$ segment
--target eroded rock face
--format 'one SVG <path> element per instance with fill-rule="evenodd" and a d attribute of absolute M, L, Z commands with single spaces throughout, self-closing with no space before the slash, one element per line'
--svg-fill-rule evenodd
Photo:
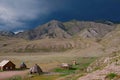
<path fill-rule="evenodd" d="M 114 33 L 116 27 L 115 26 L 101 23 L 86 21 L 71 21 L 63 23 L 59 21 L 54 20 L 45 24 L 35 28 L 35 29 L 30 30 L 18 33 L 19 34 L 14 34 L 10 32 L 2 32 L 0 33 L 6 35 L 10 36 L 6 38 L 5 36 L 0 36 L 0 41 L 1 41 L 0 45 L 1 51 L 5 51 L 4 50 L 8 52 L 10 51 L 21 52 L 28 52 L 51 51 L 63 51 L 73 49 L 85 49 L 87 47 L 94 46 L 98 40 L 99 41 L 103 40 L 103 38 L 104 38 L 108 40 L 109 38 L 105 38 L 106 34 L 113 32 Z M 117 43 L 118 41 L 119 43 L 119 39 L 116 38 L 115 37 L 115 43 L 117 39 Z M 110 38 L 112 41 L 114 38 Z M 12 40 L 11 36 L 14 37 Z M 98 43 L 97 43 L 98 45 L 102 45 Z M 120 32 L 118 31 L 117 31 L 118 33 Z M 102 42 L 107 42 L 105 41 L 104 41 Z M 13 35 L 15 36 L 12 36 Z M 7 41 L 4 41 L 5 40 Z"/>
<path fill-rule="evenodd" d="M 15 36 L 18 37 L 19 37 L 31 40 L 38 39 L 53 38 L 70 38 L 76 35 L 79 35 L 84 38 L 99 38 L 104 36 L 109 32 L 115 29 L 115 26 L 111 25 L 104 24 L 100 23 L 92 22 L 76 21 L 72 21 L 63 23 L 59 21 L 54 20 L 52 21 L 51 21 L 34 29 L 32 30 L 25 31 L 20 33 Z"/>
<path fill-rule="evenodd" d="M 67 33 L 65 28 L 63 24 L 62 23 L 62 22 L 57 21 L 53 20 L 53 21 L 47 23 L 32 30 L 28 31 L 26 31 L 22 33 L 17 34 L 17 37 L 21 37 L 27 39 L 34 40 L 32 39 L 37 39 L 52 38 L 70 38 L 71 36 Z"/>
<path fill-rule="evenodd" d="M 93 36 L 102 37 L 109 32 L 115 29 L 116 27 L 112 25 L 109 25 L 101 23 L 86 21 L 72 21 L 68 22 L 64 23 L 64 24 L 67 29 L 68 33 L 72 34 L 73 35 L 77 33 L 81 34 L 82 31 L 84 34 L 84 31 L 86 31 Z M 88 35 L 87 32 L 85 36 Z"/>
<path fill-rule="evenodd" d="M 105 46 L 106 50 L 106 52 L 112 53 L 113 52 L 119 51 L 120 49 L 120 25 L 117 25 L 116 29 L 112 31 L 103 37 L 102 42 L 101 40 L 101 44 Z"/>

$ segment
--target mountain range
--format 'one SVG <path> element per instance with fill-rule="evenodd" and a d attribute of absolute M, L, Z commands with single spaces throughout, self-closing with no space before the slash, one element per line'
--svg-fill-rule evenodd
<path fill-rule="evenodd" d="M 71 21 L 62 23 L 62 22 L 55 20 L 53 20 L 47 23 L 37 27 L 34 29 L 18 33 L 19 34 L 14 34 L 13 32 L 7 31 L 0 31 L 0 35 L 5 36 L 10 36 L 14 37 L 27 39 L 30 40 L 40 39 L 49 38 L 71 38 L 76 35 L 86 38 L 91 38 L 89 37 L 94 38 L 92 37 L 96 38 L 100 38 L 104 36 L 108 33 L 115 29 L 117 27 L 113 24 L 107 24 L 107 22 L 100 23 L 98 22 L 82 21 L 73 20 Z M 110 23 L 109 21 L 108 23 Z"/>
<path fill-rule="evenodd" d="M 96 46 L 105 51 L 109 50 L 108 51 L 108 53 L 110 48 L 111 52 L 115 50 L 119 50 L 120 45 L 119 47 L 120 33 L 120 29 L 119 24 L 115 24 L 111 22 L 107 21 L 106 22 L 90 21 L 81 21 L 73 20 L 66 22 L 62 22 L 55 20 L 51 20 L 53 21 L 48 22 L 45 24 L 39 26 L 31 30 L 29 30 L 15 34 L 13 32 L 7 31 L 0 31 L 0 50 L 4 52 L 29 52 L 52 51 L 64 51 L 72 49 L 83 49 L 88 48 L 91 46 Z"/>

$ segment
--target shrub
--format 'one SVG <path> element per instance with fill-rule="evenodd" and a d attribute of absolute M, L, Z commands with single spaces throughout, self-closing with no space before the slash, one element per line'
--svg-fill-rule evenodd
<path fill-rule="evenodd" d="M 111 79 L 115 78 L 117 75 L 118 74 L 112 73 L 111 73 L 107 75 L 106 78 Z"/>

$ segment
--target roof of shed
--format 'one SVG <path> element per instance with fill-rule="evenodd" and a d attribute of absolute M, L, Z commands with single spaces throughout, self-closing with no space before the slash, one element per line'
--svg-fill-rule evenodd
<path fill-rule="evenodd" d="M 3 60 L 0 64 L 0 66 L 4 66 L 5 65 L 9 62 L 11 61 L 9 60 Z"/>

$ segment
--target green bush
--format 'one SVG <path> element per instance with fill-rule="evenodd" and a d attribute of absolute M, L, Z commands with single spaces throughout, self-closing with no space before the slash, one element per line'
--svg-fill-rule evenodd
<path fill-rule="evenodd" d="M 107 75 L 106 78 L 111 79 L 115 78 L 117 75 L 118 74 L 112 73 L 111 73 Z"/>

